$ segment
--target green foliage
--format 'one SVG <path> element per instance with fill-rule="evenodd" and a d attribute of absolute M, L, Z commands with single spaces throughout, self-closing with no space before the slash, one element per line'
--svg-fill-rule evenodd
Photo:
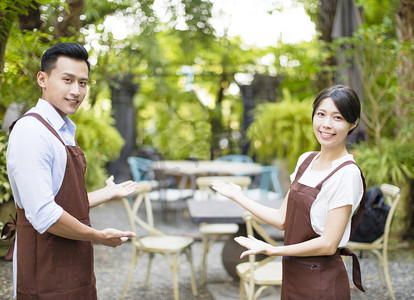
<path fill-rule="evenodd" d="M 355 59 L 361 73 L 363 86 L 364 98 L 362 113 L 362 118 L 367 128 L 368 135 L 375 140 L 375 144 L 380 148 L 381 140 L 381 136 L 393 136 L 395 132 L 393 132 L 394 114 L 396 107 L 396 96 L 398 92 L 397 75 L 397 56 L 400 46 L 398 42 L 393 36 L 394 30 L 390 24 L 386 22 L 382 24 L 365 27 L 360 29 L 350 38 L 337 39 L 333 45 L 337 49 L 347 49 L 344 53 L 345 57 Z"/>
<path fill-rule="evenodd" d="M 207 120 L 207 112 L 198 101 L 194 93 L 181 91 L 163 81 L 162 85 L 159 81 L 157 86 L 152 85 L 157 83 L 146 81 L 143 85 L 140 95 L 136 99 L 135 103 L 138 112 L 137 125 L 138 138 L 137 145 L 150 145 L 157 149 L 164 155 L 166 159 L 183 159 L 189 157 L 194 157 L 202 159 L 209 159 L 211 127 Z"/>
<path fill-rule="evenodd" d="M 98 188 L 101 188 L 104 181 L 108 176 L 105 168 L 107 163 L 118 158 L 122 147 L 124 146 L 124 141 L 118 131 L 113 127 L 114 121 L 106 111 L 99 110 L 97 105 L 97 109 L 88 109 L 90 110 L 80 109 L 72 118 L 77 126 L 77 130 L 76 139 L 80 147 L 84 151 L 87 163 L 87 168 L 85 176 L 86 186 L 88 191 L 94 190 Z"/>
<path fill-rule="evenodd" d="M 366 177 L 367 186 L 379 186 L 383 183 L 389 183 L 397 186 L 401 186 L 407 182 L 407 179 L 414 179 L 414 141 L 401 138 L 394 139 L 382 138 L 381 141 L 382 148 L 372 146 L 367 143 L 361 143 L 353 147 L 352 154 Z"/>
<path fill-rule="evenodd" d="M 318 145 L 313 133 L 312 118 L 312 98 L 300 100 L 291 96 L 288 90 L 284 88 L 283 93 L 283 100 L 277 103 L 267 103 L 259 105 L 255 112 L 255 119 L 248 129 L 247 135 L 251 143 L 251 151 L 256 154 L 259 161 L 263 163 L 271 163 L 271 160 L 276 156 L 281 159 L 287 159 L 289 171 L 293 171 L 299 156 L 306 151 L 314 150 Z"/>
<path fill-rule="evenodd" d="M 327 51 L 323 50 L 323 42 L 322 42 L 315 39 L 310 42 L 304 42 L 296 44 L 285 44 L 279 43 L 276 47 L 272 47 L 267 50 L 275 56 L 274 68 L 276 69 L 276 74 L 283 74 L 283 80 L 280 89 L 286 88 L 294 95 L 300 99 L 302 99 L 316 95 L 319 91 L 317 88 L 318 75 L 323 72 L 331 73 L 335 72 L 334 68 L 327 66 L 325 62 L 330 54 Z"/>
<path fill-rule="evenodd" d="M 12 199 L 12 192 L 10 184 L 8 178 L 6 163 L 6 157 L 7 147 L 8 137 L 6 132 L 0 131 L 0 204 L 4 203 Z"/>

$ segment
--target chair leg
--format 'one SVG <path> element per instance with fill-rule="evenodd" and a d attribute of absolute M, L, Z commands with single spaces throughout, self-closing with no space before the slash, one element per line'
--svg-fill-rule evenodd
<path fill-rule="evenodd" d="M 148 265 L 147 269 L 146 276 L 144 284 L 144 288 L 146 288 L 149 281 L 150 272 L 154 255 L 153 253 L 149 253 L 149 258 Z"/>
<path fill-rule="evenodd" d="M 202 257 L 200 270 L 201 272 L 201 283 L 204 285 L 206 281 L 206 265 L 207 255 L 209 251 L 209 240 L 208 236 L 204 235 L 202 237 L 203 248 L 203 252 Z"/>
<path fill-rule="evenodd" d="M 384 273 L 387 286 L 391 299 L 395 300 L 395 297 L 391 283 L 389 272 L 388 262 L 387 253 L 388 252 L 384 251 L 385 252 L 383 256 L 383 271 Z"/>
<path fill-rule="evenodd" d="M 196 282 L 195 278 L 195 274 L 192 259 L 192 252 L 191 248 L 187 248 L 186 251 L 186 253 L 187 259 L 190 265 L 191 279 L 192 292 L 194 296 L 197 296 L 198 294 Z"/>
<path fill-rule="evenodd" d="M 244 300 L 244 295 L 246 291 L 245 290 L 244 282 L 242 278 L 240 278 L 239 294 L 239 300 Z"/>
<path fill-rule="evenodd" d="M 172 272 L 173 280 L 173 284 L 174 300 L 179 300 L 179 296 L 178 281 L 178 258 L 176 253 L 173 253 L 172 256 L 171 268 Z"/>
<path fill-rule="evenodd" d="M 384 287 L 385 285 L 385 283 L 383 274 L 384 262 L 384 258 L 378 250 L 374 249 L 375 250 L 370 250 L 376 255 L 378 263 L 377 264 L 377 271 L 380 278 L 381 283 Z"/>
<path fill-rule="evenodd" d="M 124 288 L 120 299 L 123 300 L 125 297 L 131 281 L 132 277 L 134 271 L 138 260 L 138 256 L 133 246 L 132 247 L 132 255 L 131 259 L 130 268 L 128 274 L 127 280 L 124 286 Z"/>

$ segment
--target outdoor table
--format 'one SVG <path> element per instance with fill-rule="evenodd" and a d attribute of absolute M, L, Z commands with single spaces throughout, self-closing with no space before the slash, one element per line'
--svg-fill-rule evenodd
<path fill-rule="evenodd" d="M 224 201 L 210 200 L 206 201 L 188 200 L 187 203 L 191 218 L 194 223 L 235 223 L 239 224 L 239 231 L 234 235 L 229 237 L 223 246 L 222 255 L 222 259 L 223 265 L 229 275 L 238 280 L 238 276 L 236 272 L 236 267 L 239 263 L 248 261 L 248 257 L 240 258 L 240 254 L 247 249 L 234 242 L 234 236 L 246 236 L 247 232 L 243 215 L 246 210 L 232 200 Z M 279 198 L 279 200 L 261 201 L 263 205 L 274 208 L 279 208 L 284 200 Z M 281 238 L 283 238 L 283 233 L 276 229 Z M 257 260 L 263 259 L 265 256 L 258 255 Z"/>
<path fill-rule="evenodd" d="M 161 171 L 166 175 L 182 176 L 179 184 L 179 188 L 184 189 L 190 180 L 191 190 L 196 191 L 196 177 L 203 175 L 241 175 L 245 173 L 260 173 L 262 166 L 256 163 L 235 162 L 227 161 L 200 161 L 178 160 L 164 160 L 160 161 L 154 161 L 151 166 L 154 171 Z"/>

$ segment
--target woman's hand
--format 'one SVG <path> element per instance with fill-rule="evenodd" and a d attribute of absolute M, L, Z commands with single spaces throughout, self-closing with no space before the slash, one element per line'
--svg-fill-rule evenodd
<path fill-rule="evenodd" d="M 247 237 L 242 236 L 236 237 L 233 239 L 242 246 L 248 249 L 241 254 L 240 258 L 242 258 L 248 255 L 263 253 L 263 254 L 270 255 L 269 250 L 274 247 L 273 246 L 261 240 L 259 240 L 254 237 L 250 235 Z"/>
<path fill-rule="evenodd" d="M 135 192 L 137 187 L 137 183 L 131 180 L 127 181 L 117 184 L 114 181 L 114 176 L 112 175 L 105 181 L 106 183 L 106 188 L 105 186 L 106 191 L 110 197 L 110 199 L 121 198 L 126 197 L 130 195 Z"/>
<path fill-rule="evenodd" d="M 212 183 L 211 187 L 220 194 L 233 200 L 240 194 L 242 193 L 242 191 L 241 187 L 231 182 L 229 183 L 217 180 L 213 180 Z"/>

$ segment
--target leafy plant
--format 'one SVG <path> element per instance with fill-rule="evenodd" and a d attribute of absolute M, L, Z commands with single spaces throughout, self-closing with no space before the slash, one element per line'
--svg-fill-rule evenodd
<path fill-rule="evenodd" d="M 8 178 L 6 163 L 6 155 L 8 140 L 7 134 L 5 132 L 1 131 L 0 132 L 0 204 L 4 203 L 12 199 L 12 193 L 10 184 Z"/>
<path fill-rule="evenodd" d="M 354 146 L 352 153 L 354 154 L 355 159 L 365 175 L 367 186 L 378 186 L 383 183 L 388 183 L 400 186 L 410 178 L 414 178 L 414 142 L 403 139 L 392 139 L 382 138 L 381 143 L 382 147 L 373 147 L 364 142 Z"/>
<path fill-rule="evenodd" d="M 105 168 L 107 163 L 114 160 L 119 157 L 120 151 L 124 144 L 124 140 L 117 130 L 113 126 L 114 122 L 113 118 L 109 116 L 109 113 L 98 109 L 98 105 L 96 110 L 92 109 L 80 109 L 77 114 L 72 117 L 77 126 L 77 130 L 76 139 L 80 147 L 84 151 L 87 163 L 87 168 L 85 176 L 86 186 L 88 191 L 102 187 L 104 181 L 108 176 Z"/>
<path fill-rule="evenodd" d="M 365 177 L 366 181 L 367 187 L 379 186 L 383 183 L 389 183 L 400 187 L 402 200 L 409 199 L 410 188 L 409 181 L 414 179 L 414 141 L 401 138 L 393 139 L 385 138 L 381 138 L 381 147 L 375 147 L 366 143 L 361 143 L 353 148 L 352 152 Z M 410 213 L 412 210 L 410 201 L 402 201 L 397 210 L 393 227 L 393 231 L 399 235 L 403 234 L 408 228 L 410 220 Z"/>
<path fill-rule="evenodd" d="M 300 155 L 307 151 L 314 150 L 318 145 L 313 133 L 312 120 L 312 100 L 308 98 L 301 101 L 292 97 L 287 89 L 283 89 L 283 101 L 276 103 L 267 103 L 259 105 L 255 112 L 255 119 L 248 129 L 247 135 L 251 143 L 251 150 L 262 163 L 270 163 L 276 156 L 280 159 L 287 159 L 289 171 L 293 171 L 297 160 Z"/>

